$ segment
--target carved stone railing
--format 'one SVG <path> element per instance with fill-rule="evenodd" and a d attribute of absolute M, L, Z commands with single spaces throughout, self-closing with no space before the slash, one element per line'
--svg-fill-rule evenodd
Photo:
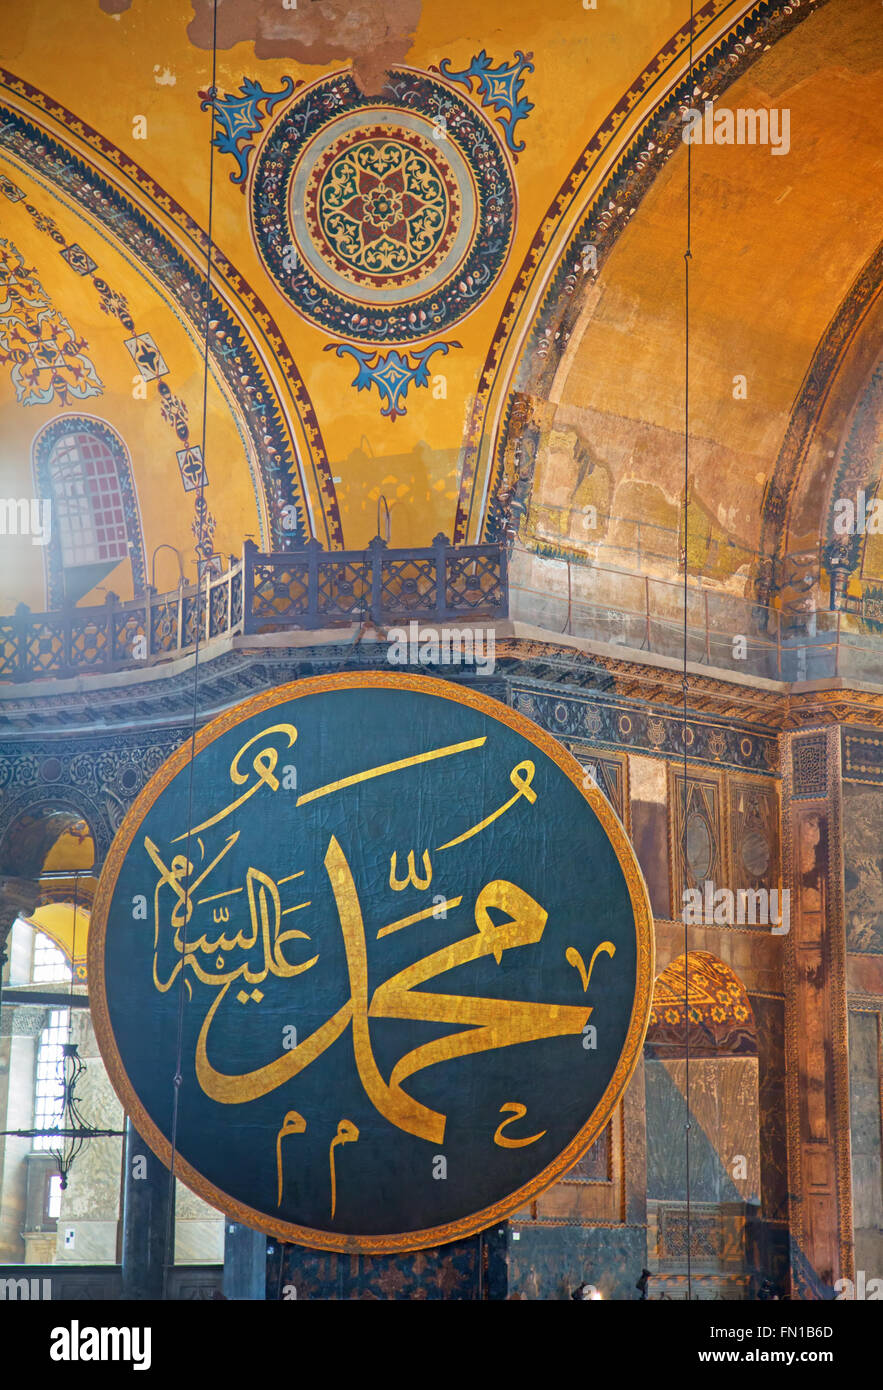
<path fill-rule="evenodd" d="M 136 599 L 122 603 L 111 593 L 102 606 L 85 608 L 68 605 L 53 613 L 33 613 L 22 604 L 12 617 L 0 618 L 0 681 L 25 681 L 136 669 L 191 653 L 200 644 L 222 637 L 298 629 L 317 630 L 368 622 L 386 628 L 415 620 L 425 623 L 499 620 L 508 615 L 508 593 L 505 550 L 494 544 L 454 547 L 440 534 L 428 549 L 391 549 L 377 538 L 363 551 L 327 552 L 313 540 L 301 550 L 263 555 L 251 541 L 245 541 L 242 557 L 223 574 L 206 578 L 200 587 L 184 584 L 171 593 L 157 594 L 152 588 Z"/>

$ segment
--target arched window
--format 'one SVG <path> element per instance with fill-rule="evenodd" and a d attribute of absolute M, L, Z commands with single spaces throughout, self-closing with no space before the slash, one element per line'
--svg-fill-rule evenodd
<path fill-rule="evenodd" d="M 63 1096 L 63 1084 L 61 1072 L 62 1046 L 69 1041 L 70 1015 L 67 1009 L 52 1009 L 41 1032 L 37 1051 L 34 1104 L 34 1127 L 48 1129 L 61 1123 Z M 66 982 L 70 980 L 70 970 L 65 956 L 45 934 L 36 931 L 34 938 L 31 978 L 33 983 Z M 54 1144 L 51 1136 L 35 1136 L 34 1150 L 47 1150 Z"/>
<path fill-rule="evenodd" d="M 57 523 L 60 534 L 63 564 L 68 568 L 124 559 L 128 554 L 128 542 L 122 498 L 115 459 L 104 440 L 94 434 L 78 429 L 62 435 L 56 440 L 49 454 L 49 470 Z"/>
<path fill-rule="evenodd" d="M 47 578 L 47 608 L 57 608 L 65 599 L 77 602 L 123 562 L 131 559 L 133 592 L 142 593 L 145 580 L 144 550 L 129 454 L 122 439 L 106 422 L 87 415 L 68 415 L 55 419 L 41 429 L 34 442 L 34 473 L 38 496 L 52 501 L 52 524 L 49 544 L 44 548 Z"/>

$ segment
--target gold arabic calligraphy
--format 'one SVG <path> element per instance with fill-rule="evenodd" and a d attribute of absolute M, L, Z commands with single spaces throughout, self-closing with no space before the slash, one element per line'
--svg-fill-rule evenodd
<path fill-rule="evenodd" d="M 424 987 L 455 968 L 491 955 L 499 966 L 505 952 L 541 941 L 548 914 L 528 892 L 503 877 L 490 880 L 478 893 L 473 906 L 474 931 L 408 965 L 370 991 L 365 923 L 359 895 L 346 854 L 335 834 L 330 834 L 324 860 L 344 946 L 349 990 L 345 1002 L 313 1032 L 267 1063 L 243 1072 L 227 1072 L 218 1065 L 210 1041 L 214 1020 L 237 980 L 244 983 L 234 996 L 242 1005 L 265 997 L 258 987 L 271 976 L 288 980 L 311 970 L 321 957 L 302 948 L 312 940 L 308 931 L 283 927 L 284 915 L 311 905 L 304 901 L 283 908 L 279 887 L 301 876 L 302 869 L 277 880 L 249 865 L 244 885 L 248 909 L 248 924 L 234 930 L 228 906 L 211 909 L 215 930 L 187 939 L 194 906 L 233 898 L 242 887 L 196 899 L 197 890 L 237 844 L 241 831 L 233 830 L 207 865 L 199 870 L 189 857 L 191 838 L 225 820 L 263 786 L 275 794 L 281 785 L 275 774 L 279 755 L 271 739 L 283 735 L 292 748 L 298 733 L 292 725 L 278 723 L 243 744 L 230 764 L 230 782 L 246 789 L 228 805 L 171 843 L 187 840 L 188 854 L 175 854 L 168 865 L 149 835 L 143 845 L 158 874 L 154 892 L 153 982 L 165 994 L 182 971 L 189 970 L 200 983 L 218 990 L 203 1019 L 195 1049 L 195 1073 L 204 1094 L 220 1104 L 241 1104 L 263 1097 L 305 1070 L 349 1029 L 360 1083 L 377 1112 L 401 1130 L 437 1145 L 444 1141 L 446 1116 L 417 1100 L 403 1088 L 408 1080 L 427 1068 L 450 1059 L 559 1036 L 581 1035 L 593 1009 L 589 1005 L 571 1006 L 428 991 Z M 397 1019 L 454 1026 L 458 1030 L 412 1048 L 397 1061 L 386 1079 L 374 1058 L 370 1020 Z M 373 768 L 299 796 L 297 805 L 404 768 L 480 749 L 487 739 L 478 738 Z M 523 798 L 532 806 L 537 800 L 534 762 L 523 761 L 509 773 L 516 794 L 470 828 L 435 848 L 437 854 L 476 836 Z M 397 877 L 395 852 L 390 858 L 389 887 L 427 891 L 433 878 L 429 850 L 423 851 L 423 877 L 415 871 L 415 852 L 408 852 L 408 878 Z M 307 1129 L 307 1121 L 296 1111 L 287 1112 L 276 1140 L 278 1203 L 283 1191 L 282 1140 Z M 516 1148 L 540 1139 L 545 1131 L 514 1140 L 503 1134 L 504 1127 L 527 1114 L 521 1103 L 506 1102 L 500 1113 L 515 1112 L 498 1126 L 494 1139 L 500 1147 Z M 329 1150 L 333 1217 L 336 1201 L 335 1146 L 358 1140 L 359 1130 L 350 1120 L 341 1120 Z M 174 899 L 168 919 L 174 965 L 160 971 L 160 957 L 168 950 L 160 897 L 167 888 Z M 612 943 L 604 942 L 594 953 L 588 973 L 576 948 L 568 948 L 567 960 L 579 968 L 585 990 L 599 950 L 613 955 Z M 384 925 L 376 933 L 377 939 L 435 914 L 432 907 Z M 239 763 L 247 752 L 252 753 L 253 785 Z M 462 896 L 440 898 L 444 910 L 460 905 Z"/>

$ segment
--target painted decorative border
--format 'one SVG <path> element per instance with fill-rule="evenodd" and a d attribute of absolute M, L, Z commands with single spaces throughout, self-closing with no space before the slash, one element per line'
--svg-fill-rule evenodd
<path fill-rule="evenodd" d="M 849 571 L 857 570 L 861 574 L 867 554 L 868 531 L 858 531 L 853 535 L 841 535 L 834 530 L 835 508 L 838 499 L 848 498 L 858 506 L 858 494 L 864 491 L 867 510 L 871 510 L 872 500 L 878 498 L 881 473 L 878 438 L 883 410 L 883 361 L 878 361 L 870 379 L 855 406 L 847 438 L 842 446 L 835 475 L 832 481 L 821 530 L 825 543 L 824 558 L 830 570 L 832 563 L 846 566 Z M 877 292 L 883 291 L 883 245 L 877 256 Z M 880 598 L 880 590 L 865 590 L 869 598 Z M 868 573 L 867 579 L 882 577 Z"/>
<path fill-rule="evenodd" d="M 10 850 L 6 839 L 18 819 L 53 806 L 70 811 L 86 822 L 95 847 L 95 862 L 91 872 L 96 876 L 128 806 L 150 777 L 185 740 L 189 729 L 184 720 L 178 730 L 144 727 L 129 733 L 120 733 L 117 726 L 106 730 L 104 734 L 81 738 L 67 734 L 15 741 L 7 739 L 0 751 L 0 856 Z"/>
<path fill-rule="evenodd" d="M 25 407 L 51 404 L 65 406 L 81 400 L 102 395 L 105 388 L 88 356 L 89 344 L 59 311 L 32 267 L 26 266 L 22 254 L 12 242 L 0 237 L 0 295 L 3 299 L 0 314 L 0 366 L 9 367 L 17 404 Z"/>
<path fill-rule="evenodd" d="M 607 745 L 633 752 L 670 759 L 682 759 L 684 751 L 683 713 L 674 708 L 665 711 L 656 705 L 618 699 L 603 694 L 594 698 L 561 691 L 523 686 L 510 679 L 512 706 L 563 740 L 580 739 L 597 748 Z M 736 727 L 700 717 L 691 710 L 686 729 L 686 743 L 690 758 L 700 760 L 708 767 L 727 766 L 742 772 L 757 772 L 773 778 L 778 772 L 778 739 L 765 731 Z"/>
<path fill-rule="evenodd" d="M 40 211 L 33 202 L 25 202 L 24 206 L 38 230 L 47 234 L 60 249 L 60 254 L 76 273 L 90 278 L 99 296 L 101 310 L 119 321 L 133 336 L 123 341 L 137 369 L 143 386 L 156 380 L 162 419 L 171 426 L 184 449 L 176 455 L 185 491 L 195 491 L 199 486 L 200 473 L 193 470 L 192 463 L 202 462 L 201 447 L 191 444 L 189 436 L 189 412 L 185 402 L 174 395 L 164 378 L 170 371 L 151 333 L 137 333 L 125 295 L 111 288 L 103 278 L 97 275 L 98 265 L 77 243 L 67 244 L 54 219 L 48 214 Z M 197 544 L 197 552 L 206 563 L 211 558 L 216 521 L 201 493 L 195 500 L 195 514 L 191 529 Z M 16 188 L 0 176 L 0 190 L 9 198 L 9 188 Z M 261 499 L 255 487 L 255 503 L 260 515 Z M 254 470 L 250 456 L 248 460 L 254 488 Z M 200 471 L 206 487 L 208 480 L 204 467 Z"/>
<path fill-rule="evenodd" d="M 194 1192 L 235 1219 L 277 1237 L 315 1248 L 335 1251 L 385 1254 L 431 1247 L 478 1232 L 516 1211 L 570 1168 L 597 1137 L 611 1117 L 640 1059 L 649 1016 L 654 976 L 654 942 L 652 914 L 646 885 L 624 829 L 601 791 L 583 785 L 584 773 L 577 761 L 550 735 L 505 705 L 475 691 L 439 679 L 378 672 L 312 677 L 277 687 L 241 703 L 208 724 L 195 736 L 195 754 L 246 718 L 304 696 L 345 688 L 394 688 L 427 693 L 475 709 L 515 731 L 547 755 L 575 785 L 592 808 L 613 847 L 624 876 L 634 910 L 637 950 L 635 999 L 624 1046 L 610 1082 L 590 1118 L 564 1151 L 535 1178 L 504 1200 L 460 1220 L 429 1229 L 379 1237 L 341 1235 L 279 1222 L 237 1201 L 207 1181 L 177 1154 L 174 1170 Z M 191 761 L 188 741 L 161 766 L 129 810 L 104 861 L 90 923 L 88 969 L 92 1021 L 102 1057 L 117 1094 L 142 1137 L 167 1167 L 171 1166 L 171 1145 L 144 1109 L 127 1074 L 113 1034 L 107 1001 L 104 962 L 108 917 L 119 873 L 142 820 L 171 781 Z"/>
<path fill-rule="evenodd" d="M 762 504 L 760 549 L 775 564 L 782 562 L 787 536 L 788 516 L 803 466 L 832 386 L 849 348 L 883 288 L 883 247 L 881 243 L 856 277 L 820 339 L 793 406 L 787 429 Z M 862 479 L 851 478 L 849 452 L 845 450 L 832 481 L 827 517 L 820 530 L 825 540 L 833 541 L 833 499 L 850 494 L 850 487 L 860 486 Z M 758 598 L 765 603 L 774 577 L 771 573 L 766 584 L 758 580 Z"/>
<path fill-rule="evenodd" d="M 883 784 L 883 736 L 879 732 L 870 730 L 862 731 L 842 729 L 842 748 L 843 780 L 851 782 Z"/>

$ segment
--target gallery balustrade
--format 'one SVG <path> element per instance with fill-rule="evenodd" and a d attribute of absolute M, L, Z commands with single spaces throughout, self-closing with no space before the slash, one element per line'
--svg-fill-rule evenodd
<path fill-rule="evenodd" d="M 691 582 L 687 590 L 687 656 L 690 663 L 776 681 L 798 682 L 841 677 L 883 685 L 883 612 L 878 620 L 860 613 L 811 608 L 795 612 L 763 605 L 734 594 Z M 669 580 L 606 566 L 544 558 L 517 545 L 510 553 L 508 572 L 510 614 L 513 620 L 569 636 L 614 645 L 634 654 L 649 653 L 681 661 L 684 653 L 684 580 Z"/>
<path fill-rule="evenodd" d="M 60 678 L 136 668 L 189 654 L 200 644 L 224 637 L 298 629 L 321 630 L 370 621 L 383 628 L 409 622 L 494 621 L 507 617 L 506 555 L 499 545 L 453 546 L 440 534 L 428 549 L 392 549 L 377 538 L 363 551 L 326 552 L 315 540 L 296 552 L 263 554 L 247 540 L 240 561 L 232 560 L 226 573 L 206 576 L 200 586 L 183 584 L 170 593 L 158 594 L 152 589 L 132 601 L 119 602 L 114 594 L 98 607 L 66 606 L 53 613 L 34 613 L 22 604 L 13 616 L 0 619 L 0 681 L 28 681 L 44 677 Z"/>
<path fill-rule="evenodd" d="M 684 635 L 684 583 L 599 565 L 547 559 L 531 551 L 492 544 L 454 547 L 441 534 L 428 549 L 392 549 L 377 538 L 363 551 L 326 552 L 317 541 L 295 551 L 262 555 L 251 540 L 223 574 L 207 574 L 200 587 L 184 584 L 164 595 L 151 590 L 131 601 L 121 602 L 112 594 L 101 607 L 65 606 L 51 613 L 33 613 L 24 605 L 0 621 L 0 681 L 20 682 L 135 669 L 183 656 L 216 639 L 293 630 L 319 631 L 369 622 L 382 629 L 409 623 L 495 622 L 508 618 L 541 630 L 678 660 L 682 658 Z M 841 677 L 883 684 L 883 625 L 860 614 L 820 609 L 791 613 L 693 583 L 687 590 L 687 649 L 690 662 L 725 671 L 789 682 Z"/>

